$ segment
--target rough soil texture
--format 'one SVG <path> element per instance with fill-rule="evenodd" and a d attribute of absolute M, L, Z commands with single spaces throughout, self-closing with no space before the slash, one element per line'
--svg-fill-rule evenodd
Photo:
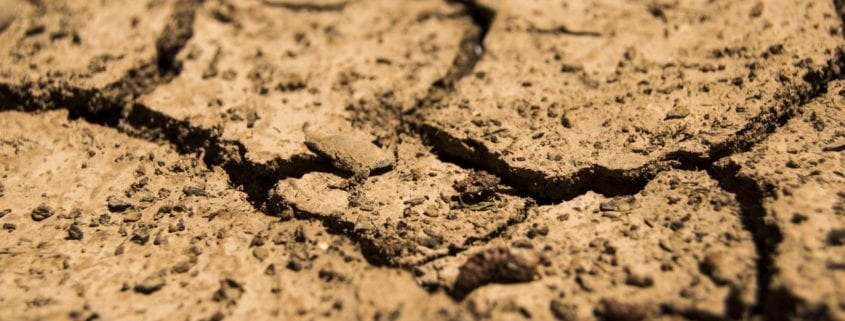
<path fill-rule="evenodd" d="M 818 78 L 828 77 L 841 63 L 838 47 L 841 42 L 840 25 L 832 2 L 779 0 L 759 2 L 716 1 L 652 2 L 583 1 L 560 3 L 514 0 L 488 3 L 497 15 L 484 40 L 486 53 L 471 75 L 454 84 L 454 93 L 420 111 L 420 124 L 436 148 L 449 155 L 480 165 L 535 195 L 555 201 L 575 197 L 587 189 L 599 188 L 609 193 L 631 193 L 629 185 L 640 185 L 676 160 L 716 157 L 765 133 L 769 121 L 789 112 L 824 86 Z"/>
<path fill-rule="evenodd" d="M 845 280 L 845 191 L 845 160 L 842 153 L 845 149 L 845 83 L 837 81 L 830 84 L 827 94 L 803 106 L 801 112 L 750 151 L 726 158 L 717 164 L 720 172 L 730 176 L 751 193 L 758 193 L 765 196 L 756 206 L 760 206 L 756 225 L 768 244 L 771 268 L 772 313 L 780 313 L 784 309 L 796 310 L 803 319 L 826 318 L 845 319 L 845 290 L 841 286 Z"/>
<path fill-rule="evenodd" d="M 845 320 L 845 89 L 841 1 L 633 1 L 255 0 L 43 1 L 0 0 L 0 320 L 616 320 Z"/>

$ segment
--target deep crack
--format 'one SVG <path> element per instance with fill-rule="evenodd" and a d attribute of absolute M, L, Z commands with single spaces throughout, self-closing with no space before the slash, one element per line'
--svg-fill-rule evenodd
<path fill-rule="evenodd" d="M 132 103 L 135 97 L 151 92 L 157 87 L 169 81 L 179 73 L 180 66 L 176 62 L 176 55 L 192 36 L 195 13 L 202 0 L 187 0 L 176 2 L 172 13 L 162 31 L 156 40 L 156 54 L 152 61 L 147 61 L 129 70 L 120 79 L 101 88 L 82 88 L 71 85 L 65 81 L 48 78 L 35 81 L 26 81 L 19 85 L 0 83 L 0 110 L 16 109 L 26 111 L 33 111 L 57 109 L 68 109 L 71 118 L 84 118 L 89 122 L 113 127 L 117 126 L 124 108 Z"/>
<path fill-rule="evenodd" d="M 757 281 L 756 306 L 751 310 L 755 314 L 763 314 L 766 319 L 771 319 L 774 308 L 779 310 L 775 315 L 789 309 L 782 305 L 771 306 L 769 299 L 769 286 L 774 272 L 772 262 L 776 247 L 782 240 L 781 232 L 777 226 L 766 221 L 767 215 L 763 206 L 763 199 L 772 196 L 772 187 L 761 186 L 753 180 L 739 175 L 740 165 L 731 162 L 718 166 L 712 166 L 707 169 L 708 174 L 719 183 L 720 188 L 735 195 L 740 207 L 743 225 L 751 234 L 754 242 L 757 255 Z"/>
<path fill-rule="evenodd" d="M 224 140 L 214 131 L 193 126 L 187 121 L 178 121 L 140 104 L 135 104 L 129 111 L 124 119 L 123 131 L 153 141 L 167 141 L 181 153 L 204 153 L 203 159 L 207 166 L 219 166 L 225 170 L 232 185 L 246 193 L 250 202 L 255 208 L 272 215 L 278 214 L 281 210 L 268 201 L 269 192 L 278 180 L 291 177 L 300 177 L 306 173 L 318 171 L 330 171 L 331 165 L 321 159 L 302 156 L 286 160 L 277 159 L 266 164 L 259 164 L 247 161 L 245 156 L 247 149 L 241 142 Z"/>

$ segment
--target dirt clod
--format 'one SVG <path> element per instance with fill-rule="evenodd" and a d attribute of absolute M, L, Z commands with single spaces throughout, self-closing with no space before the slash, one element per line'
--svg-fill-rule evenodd
<path fill-rule="evenodd" d="M 462 297 L 478 287 L 490 283 L 528 282 L 534 279 L 539 261 L 539 257 L 531 250 L 501 247 L 496 247 L 483 250 L 470 257 L 460 268 L 460 273 L 455 281 L 454 290 L 457 296 Z"/>
<path fill-rule="evenodd" d="M 392 157 L 377 146 L 358 137 L 354 137 L 354 134 L 350 133 L 331 134 L 309 133 L 306 137 L 305 144 L 315 152 L 329 159 L 336 168 L 356 175 L 366 177 L 372 171 L 392 166 L 394 162 Z"/>
<path fill-rule="evenodd" d="M 32 220 L 37 221 L 42 221 L 54 215 L 54 210 L 50 207 L 48 205 L 42 204 L 32 210 L 31 215 Z"/>
<path fill-rule="evenodd" d="M 490 174 L 485 171 L 477 171 L 472 173 L 465 179 L 455 182 L 454 186 L 456 190 L 462 194 L 462 196 L 469 198 L 477 198 L 482 197 L 486 194 L 495 190 L 495 189 L 500 182 L 500 178 Z"/>
<path fill-rule="evenodd" d="M 132 207 L 132 204 L 117 196 L 111 195 L 106 199 L 107 204 L 107 208 L 112 212 L 122 212 Z"/>
<path fill-rule="evenodd" d="M 82 240 L 84 236 L 83 232 L 79 226 L 75 224 L 71 224 L 68 228 L 67 234 L 68 233 L 67 239 L 70 240 Z"/>
<path fill-rule="evenodd" d="M 614 299 L 602 299 L 596 313 L 600 318 L 601 320 L 608 321 L 639 321 L 646 320 L 650 314 L 648 310 L 640 305 L 627 303 Z"/>
<path fill-rule="evenodd" d="M 149 241 L 150 237 L 150 232 L 149 228 L 145 227 L 141 227 L 134 230 L 130 239 L 130 241 L 140 245 L 144 245 Z"/>
<path fill-rule="evenodd" d="M 149 276 L 145 278 L 134 286 L 134 291 L 142 294 L 149 295 L 159 290 L 165 286 L 166 282 L 165 277 L 159 274 L 155 274 Z"/>
<path fill-rule="evenodd" d="M 202 188 L 190 186 L 187 186 L 183 188 L 183 194 L 186 196 L 209 196 L 209 195 L 206 190 L 202 189 Z"/>

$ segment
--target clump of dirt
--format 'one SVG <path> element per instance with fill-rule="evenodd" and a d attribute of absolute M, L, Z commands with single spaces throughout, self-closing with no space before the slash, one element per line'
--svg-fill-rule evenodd
<path fill-rule="evenodd" d="M 394 164 L 392 156 L 383 151 L 377 146 L 360 138 L 354 137 L 352 133 L 323 134 L 321 133 L 306 133 L 305 144 L 313 151 L 329 159 L 336 168 L 343 171 L 349 172 L 359 177 L 366 177 L 373 171 L 390 167 Z"/>
<path fill-rule="evenodd" d="M 454 291 L 456 296 L 463 297 L 474 289 L 490 283 L 527 282 L 534 279 L 539 259 L 537 255 L 529 250 L 497 247 L 482 250 L 469 258 L 459 269 L 459 274 L 455 282 Z"/>

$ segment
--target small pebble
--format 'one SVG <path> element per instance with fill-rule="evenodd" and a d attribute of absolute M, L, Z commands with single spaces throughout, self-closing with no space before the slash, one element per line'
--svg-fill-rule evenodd
<path fill-rule="evenodd" d="M 664 120 L 682 119 L 687 117 L 690 113 L 690 112 L 689 108 L 685 105 L 680 103 L 676 103 L 673 109 L 668 112 L 665 117 Z"/>
<path fill-rule="evenodd" d="M 626 280 L 626 284 L 639 287 L 645 288 L 653 286 L 654 280 L 648 270 L 645 266 L 635 266 L 631 267 L 627 267 L 625 270 L 627 274 Z"/>
<path fill-rule="evenodd" d="M 139 293 L 147 295 L 151 294 L 161 289 L 166 283 L 166 281 L 163 276 L 157 274 L 155 275 L 151 275 L 135 285 L 134 290 Z"/>
<path fill-rule="evenodd" d="M 596 313 L 600 318 L 600 320 L 609 321 L 639 321 L 646 320 L 650 314 L 647 308 L 639 304 L 622 302 L 617 300 L 604 298 L 600 300 L 598 309 L 597 309 Z"/>
<path fill-rule="evenodd" d="M 116 196 L 112 195 L 107 198 L 107 206 L 110 212 L 122 212 L 131 207 L 133 205 Z"/>
<path fill-rule="evenodd" d="M 269 251 L 264 247 L 255 247 L 253 251 L 253 256 L 256 258 L 260 261 L 264 261 L 269 255 Z"/>
<path fill-rule="evenodd" d="M 195 265 L 195 260 L 188 260 L 178 263 L 172 267 L 171 271 L 175 273 L 184 273 L 188 272 L 193 265 Z"/>
<path fill-rule="evenodd" d="M 189 196 L 207 196 L 209 195 L 206 190 L 196 187 L 187 186 L 183 188 L 183 191 L 184 195 Z"/>
<path fill-rule="evenodd" d="M 73 224 L 69 226 L 67 239 L 70 240 L 82 240 L 84 236 L 83 231 L 75 224 Z"/>
<path fill-rule="evenodd" d="M 574 321 L 578 320 L 577 311 L 577 307 L 573 304 L 569 304 L 565 303 L 560 300 L 554 299 L 556 300 L 551 300 L 549 306 L 552 313 L 557 320 L 564 321 Z"/>
<path fill-rule="evenodd" d="M 149 241 L 150 237 L 150 233 L 148 228 L 147 227 L 143 227 L 136 229 L 133 233 L 132 238 L 129 240 L 137 244 L 142 245 L 146 244 Z"/>
<path fill-rule="evenodd" d="M 31 213 L 31 218 L 35 221 L 41 221 L 50 217 L 54 215 L 54 210 L 50 207 L 44 204 L 37 206 Z"/>
<path fill-rule="evenodd" d="M 125 218 L 123 220 L 123 221 L 128 223 L 140 221 L 142 217 L 142 213 L 140 212 L 132 212 L 123 217 Z"/>

